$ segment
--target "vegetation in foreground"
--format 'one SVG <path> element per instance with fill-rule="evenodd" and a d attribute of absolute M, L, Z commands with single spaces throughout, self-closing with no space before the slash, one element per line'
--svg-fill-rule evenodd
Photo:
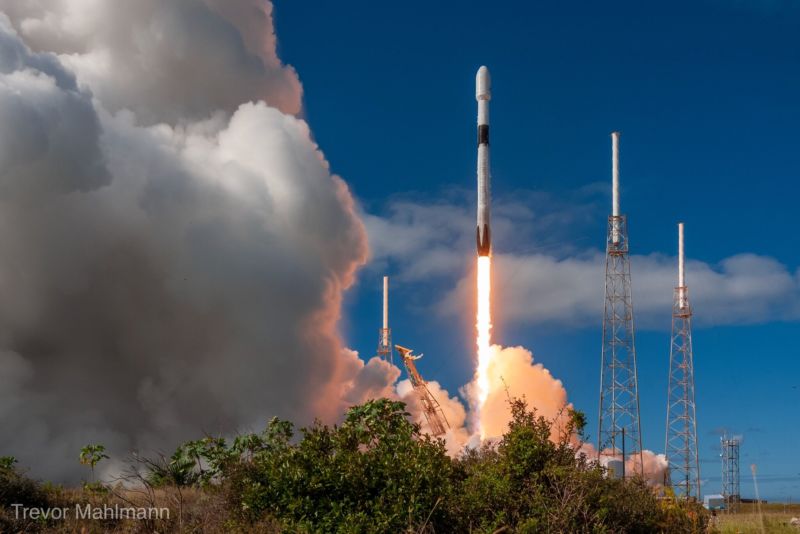
<path fill-rule="evenodd" d="M 317 423 L 296 433 L 291 423 L 273 419 L 263 433 L 238 436 L 230 445 L 223 439 L 209 437 L 182 445 L 170 458 L 138 459 L 122 485 L 85 484 L 81 490 L 66 490 L 30 481 L 10 465 L 0 466 L 0 529 L 5 532 L 154 532 L 215 532 L 470 533 L 705 533 L 709 517 L 698 504 L 661 499 L 643 481 L 606 479 L 602 468 L 575 453 L 569 438 L 582 430 L 582 415 L 573 412 L 559 442 L 550 441 L 551 423 L 528 408 L 523 398 L 509 401 L 513 418 L 508 431 L 496 445 L 467 451 L 455 460 L 447 456 L 443 442 L 420 432 L 419 426 L 410 422 L 403 403 L 381 399 L 350 408 L 342 425 L 328 426 Z M 72 506 L 87 503 L 170 508 L 170 519 L 134 520 L 55 520 L 19 521 L 10 508 L 13 502 L 32 507 Z M 102 448 L 85 448 L 80 459 L 92 468 L 104 458 Z"/>

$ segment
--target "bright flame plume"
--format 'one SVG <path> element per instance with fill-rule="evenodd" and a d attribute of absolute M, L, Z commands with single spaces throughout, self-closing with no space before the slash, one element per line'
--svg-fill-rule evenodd
<path fill-rule="evenodd" d="M 491 290 L 491 256 L 479 256 L 477 267 L 477 315 L 476 319 L 478 356 L 477 374 L 478 404 L 478 410 L 479 414 L 489 394 L 490 389 L 489 376 L 489 365 L 492 357 L 491 342 L 491 300 L 490 296 Z M 483 429 L 478 422 L 481 439 L 485 438 Z M 476 421 L 480 421 L 479 415 Z"/>

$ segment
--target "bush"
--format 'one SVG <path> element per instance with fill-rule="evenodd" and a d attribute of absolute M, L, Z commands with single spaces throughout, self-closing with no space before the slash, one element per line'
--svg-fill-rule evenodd
<path fill-rule="evenodd" d="M 495 448 L 485 447 L 478 451 L 468 451 L 455 463 L 459 474 L 450 515 L 459 521 L 454 531 L 491 533 L 501 529 L 505 532 L 595 533 L 599 532 L 662 533 L 705 532 L 707 517 L 700 505 L 659 500 L 652 488 L 640 479 L 617 480 L 606 478 L 603 468 L 581 456 L 576 456 L 572 437 L 581 433 L 585 420 L 581 413 L 571 412 L 560 439 L 554 442 L 551 438 L 552 423 L 528 409 L 524 399 L 511 399 L 512 420 L 508 431 Z"/>
<path fill-rule="evenodd" d="M 50 497 L 40 484 L 16 470 L 14 466 L 16 462 L 12 457 L 3 457 L 0 467 L 0 532 L 33 532 L 38 531 L 40 525 L 31 520 L 17 519 L 12 504 L 20 504 L 27 508 L 48 508 L 54 505 Z"/>
<path fill-rule="evenodd" d="M 409 422 L 404 404 L 383 399 L 352 408 L 341 426 L 329 427 L 318 423 L 301 431 L 303 439 L 292 445 L 293 427 L 288 422 L 273 420 L 261 439 L 259 449 L 251 452 L 250 459 L 230 466 L 227 473 L 231 501 L 249 519 L 259 518 L 266 513 L 279 519 L 289 531 L 403 533 L 407 528 L 445 524 L 445 502 L 449 499 L 452 464 L 445 452 L 444 443 L 421 434 L 419 426 Z"/>
<path fill-rule="evenodd" d="M 658 499 L 654 491 L 642 479 L 616 480 L 606 478 L 603 468 L 575 454 L 574 437 L 581 432 L 585 420 L 580 412 L 569 412 L 569 420 L 558 441 L 551 440 L 552 423 L 528 409 L 524 399 L 511 399 L 512 423 L 498 444 L 466 451 L 455 461 L 446 456 L 443 442 L 421 434 L 419 426 L 409 422 L 404 404 L 383 399 L 352 408 L 341 426 L 328 427 L 318 423 L 302 430 L 297 442 L 290 422 L 273 420 L 263 434 L 245 440 L 257 444 L 245 454 L 238 452 L 221 472 L 230 503 L 239 509 L 240 518 L 248 522 L 271 516 L 290 532 L 465 532 L 652 533 L 684 533 L 705 532 L 708 517 L 699 505 Z"/>

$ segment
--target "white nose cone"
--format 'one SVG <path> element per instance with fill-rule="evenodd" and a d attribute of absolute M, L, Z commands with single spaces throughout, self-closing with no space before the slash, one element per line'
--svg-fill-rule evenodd
<path fill-rule="evenodd" d="M 476 100 L 491 100 L 490 81 L 489 69 L 486 66 L 482 66 L 477 70 L 476 81 Z"/>

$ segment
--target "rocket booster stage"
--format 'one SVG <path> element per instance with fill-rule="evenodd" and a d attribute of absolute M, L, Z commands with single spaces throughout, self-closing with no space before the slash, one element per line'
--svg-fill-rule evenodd
<path fill-rule="evenodd" d="M 486 66 L 480 66 L 476 76 L 476 99 L 478 103 L 478 148 L 477 171 L 477 222 L 476 237 L 478 256 L 489 256 L 491 249 L 490 212 L 491 192 L 490 187 L 489 152 L 489 101 L 491 97 L 489 72 Z"/>

